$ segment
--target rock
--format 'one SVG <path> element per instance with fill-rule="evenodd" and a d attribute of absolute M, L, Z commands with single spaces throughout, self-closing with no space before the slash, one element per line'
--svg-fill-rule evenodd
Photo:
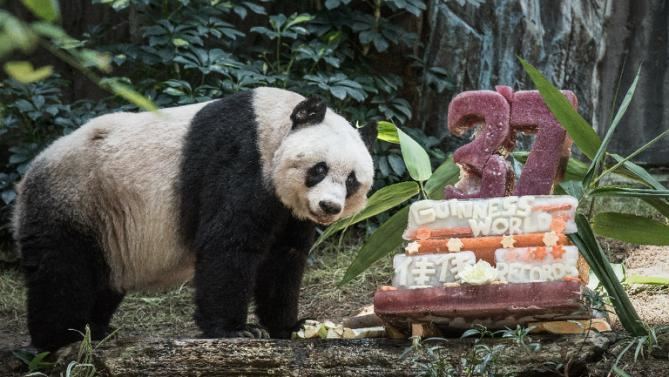
<path fill-rule="evenodd" d="M 609 123 L 608 119 L 617 108 L 626 90 L 631 84 L 639 66 L 643 64 L 641 74 L 635 95 L 609 147 L 621 155 L 629 154 L 667 129 L 669 118 L 669 68 L 669 4 L 664 0 L 618 0 L 610 2 L 612 9 L 606 28 L 606 52 L 602 60 L 600 97 L 597 111 L 598 129 L 601 135 Z M 669 139 L 665 137 L 634 160 L 651 165 L 669 165 Z M 622 79 L 617 102 L 612 109 L 611 105 L 619 77 Z"/>
<path fill-rule="evenodd" d="M 534 88 L 520 65 L 516 56 L 522 56 L 538 68 L 559 87 L 573 90 L 581 101 L 578 110 L 588 119 L 599 104 L 599 65 L 605 51 L 603 40 L 605 33 L 603 26 L 607 16 L 606 1 L 564 0 L 557 1 L 521 0 L 498 1 L 488 0 L 477 6 L 467 2 L 462 6 L 456 1 L 431 1 L 426 16 L 427 29 L 430 30 L 425 53 L 428 66 L 443 67 L 454 85 L 453 92 L 429 96 L 422 112 L 427 118 L 417 120 L 425 121 L 431 131 L 442 134 L 446 132 L 447 108 L 452 95 L 466 90 L 487 89 L 493 90 L 496 85 L 508 85 L 517 90 Z"/>
<path fill-rule="evenodd" d="M 424 127 L 429 134 L 447 135 L 447 106 L 453 95 L 466 90 L 494 89 L 495 85 L 510 85 L 516 90 L 534 88 L 531 82 L 518 63 L 517 56 L 521 56 L 537 67 L 558 87 L 573 90 L 579 100 L 579 112 L 603 135 L 626 90 L 631 84 L 640 64 L 644 64 L 636 94 L 609 148 L 621 154 L 628 154 L 664 131 L 668 120 L 669 74 L 667 60 L 669 53 L 669 6 L 665 0 L 632 1 L 578 0 L 496 0 L 476 1 L 449 1 L 431 0 L 423 17 L 422 40 L 425 46 L 424 56 L 427 66 L 444 68 L 453 88 L 440 94 L 426 88 L 414 102 L 414 126 Z M 636 161 L 652 165 L 669 165 L 669 144 L 665 139 L 641 154 Z M 452 149 L 463 141 L 451 135 L 445 144 Z M 622 78 L 617 103 L 612 107 L 619 79 Z"/>

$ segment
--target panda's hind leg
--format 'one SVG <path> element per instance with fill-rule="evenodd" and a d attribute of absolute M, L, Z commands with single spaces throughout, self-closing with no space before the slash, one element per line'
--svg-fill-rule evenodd
<path fill-rule="evenodd" d="M 45 224 L 42 220 L 41 224 L 32 224 L 34 232 L 25 228 L 21 230 L 21 252 L 27 287 L 27 320 L 33 346 L 39 349 L 54 350 L 81 339 L 86 324 L 90 324 L 95 337 L 99 337 L 104 332 L 111 316 L 118 303 L 104 295 L 99 296 L 106 284 L 106 274 L 102 251 L 92 234 L 68 224 L 57 222 Z"/>
<path fill-rule="evenodd" d="M 91 322 L 90 322 L 92 337 L 93 340 L 102 340 L 113 332 L 109 325 L 113 315 L 118 308 L 124 297 L 124 294 L 108 287 L 104 287 L 96 292 L 95 302 L 91 314 Z"/>
<path fill-rule="evenodd" d="M 283 233 L 277 239 L 270 252 L 258 268 L 255 285 L 255 292 L 256 314 L 262 326 L 266 327 L 273 338 L 289 338 L 292 332 L 301 324 L 298 320 L 298 307 L 300 288 L 309 250 L 313 241 L 314 226 L 310 222 L 291 219 Z"/>

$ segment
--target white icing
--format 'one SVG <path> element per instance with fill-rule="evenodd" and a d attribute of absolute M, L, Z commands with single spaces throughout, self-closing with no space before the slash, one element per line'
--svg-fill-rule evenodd
<path fill-rule="evenodd" d="M 411 239 L 417 228 L 422 227 L 435 230 L 453 228 L 469 228 L 475 237 L 493 235 L 532 233 L 550 232 L 554 214 L 561 217 L 565 220 L 565 233 L 572 233 L 577 230 L 573 220 L 577 203 L 575 198 L 568 196 L 523 196 L 483 199 L 461 200 L 424 200 L 413 203 L 410 208 L 409 223 L 404 235 L 404 239 Z M 544 207 L 567 205 L 567 209 L 557 209 L 550 211 Z"/>
<path fill-rule="evenodd" d="M 496 272 L 493 279 L 491 273 L 483 271 L 476 272 L 472 275 L 463 279 L 462 273 L 471 274 L 472 266 L 482 264 L 481 260 L 477 261 L 474 253 L 470 251 L 452 253 L 430 254 L 411 256 L 400 254 L 396 255 L 393 263 L 395 272 L 393 280 L 393 285 L 399 288 L 411 288 L 440 287 L 446 284 L 460 282 L 460 283 L 479 284 L 476 275 L 481 274 L 490 277 L 488 282 L 497 279 L 512 283 L 519 283 L 553 281 L 557 281 L 569 276 L 578 276 L 578 249 L 574 246 L 562 246 L 564 252 L 559 259 L 554 258 L 551 247 L 546 248 L 546 256 L 539 260 L 530 258 L 527 254 L 537 248 L 519 248 L 497 249 L 495 253 L 496 267 L 492 269 Z M 515 256 L 512 261 L 507 258 L 508 252 L 513 252 Z M 477 268 L 485 270 L 485 266 Z"/>
<path fill-rule="evenodd" d="M 498 276 L 498 271 L 487 262 L 480 259 L 476 264 L 466 266 L 457 275 L 459 282 L 466 284 L 480 285 L 490 283 L 496 280 Z"/>
<path fill-rule="evenodd" d="M 443 286 L 443 284 L 457 282 L 457 274 L 461 272 L 465 267 L 476 264 L 476 258 L 473 252 L 469 251 L 464 252 L 439 254 L 429 254 L 417 256 L 409 256 L 402 254 L 395 255 L 393 263 L 394 269 L 393 285 L 400 288 L 420 288 L 432 286 Z"/>
<path fill-rule="evenodd" d="M 545 248 L 546 252 L 546 256 L 541 260 L 531 259 L 528 255 L 533 248 L 519 248 L 497 249 L 495 253 L 496 267 L 500 279 L 505 280 L 511 283 L 516 283 L 560 280 L 568 276 L 578 276 L 578 249 L 574 246 L 561 246 L 564 252 L 560 258 L 555 258 L 552 254 L 553 248 L 549 247 Z M 507 257 L 510 252 L 516 256 L 511 260 Z"/>

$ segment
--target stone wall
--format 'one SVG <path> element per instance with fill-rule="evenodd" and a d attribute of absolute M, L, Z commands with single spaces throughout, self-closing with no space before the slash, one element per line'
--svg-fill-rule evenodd
<path fill-rule="evenodd" d="M 618 103 L 632 81 L 640 62 L 644 63 L 638 91 L 611 145 L 612 150 L 622 154 L 628 154 L 669 127 L 669 74 L 666 69 L 669 62 L 669 7 L 664 0 L 550 0 L 490 0 L 484 1 L 432 0 L 424 20 L 425 57 L 428 65 L 445 68 L 454 84 L 452 92 L 429 96 L 416 106 L 423 110 L 415 121 L 429 132 L 442 134 L 446 132 L 447 107 L 452 95 L 461 91 L 481 88 L 490 89 L 499 84 L 512 86 L 516 90 L 531 88 L 532 84 L 523 71 L 516 57 L 521 56 L 536 66 L 556 85 L 573 90 L 579 98 L 579 111 L 603 134 L 608 126 L 617 82 L 622 71 L 621 91 L 618 95 Z M 669 165 L 669 137 L 638 157 L 637 161 L 653 165 Z"/>
<path fill-rule="evenodd" d="M 641 74 L 635 96 L 622 123 L 619 127 L 611 144 L 611 149 L 626 155 L 669 128 L 669 6 L 667 0 L 615 0 L 612 4 L 612 14 L 607 25 L 606 51 L 601 66 L 601 76 L 600 105 L 596 115 L 601 124 L 608 124 L 608 118 L 612 111 L 611 105 L 618 78 L 622 77 L 618 103 L 633 80 L 639 66 L 642 65 Z M 656 166 L 669 166 L 669 137 L 668 135 L 638 157 L 637 161 Z"/>

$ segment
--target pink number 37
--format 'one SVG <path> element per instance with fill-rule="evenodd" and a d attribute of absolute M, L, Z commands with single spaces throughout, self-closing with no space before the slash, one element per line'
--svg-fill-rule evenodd
<path fill-rule="evenodd" d="M 510 87 L 498 86 L 495 91 L 485 90 L 464 92 L 456 96 L 449 105 L 448 128 L 454 134 L 461 135 L 473 127 L 479 127 L 472 141 L 454 151 L 454 161 L 461 167 L 461 176 L 456 185 L 446 187 L 444 195 L 448 199 L 455 198 L 459 199 L 497 197 L 509 195 L 546 195 L 550 194 L 556 181 L 560 179 L 570 155 L 572 141 L 545 105 L 538 91 L 519 91 L 514 93 Z M 513 171 L 505 158 L 514 150 L 517 132 L 537 134 L 521 175 L 516 183 Z M 562 91 L 574 108 L 577 108 L 577 98 L 572 91 Z"/>

